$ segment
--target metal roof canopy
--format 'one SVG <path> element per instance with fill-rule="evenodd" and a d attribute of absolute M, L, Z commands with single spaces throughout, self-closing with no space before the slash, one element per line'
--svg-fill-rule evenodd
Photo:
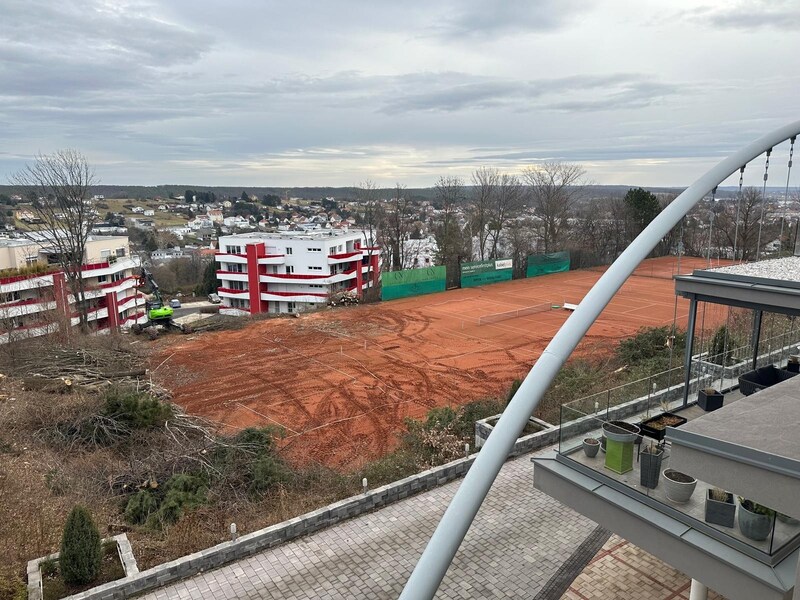
<path fill-rule="evenodd" d="M 700 302 L 705 302 L 751 309 L 759 311 L 780 313 L 792 316 L 800 315 L 800 282 L 709 270 L 696 270 L 690 275 L 675 275 L 675 290 L 677 295 Z"/>

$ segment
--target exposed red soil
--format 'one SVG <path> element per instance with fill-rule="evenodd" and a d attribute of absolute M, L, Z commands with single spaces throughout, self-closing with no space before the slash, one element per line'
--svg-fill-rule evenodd
<path fill-rule="evenodd" d="M 579 270 L 534 278 L 306 315 L 298 319 L 273 319 L 254 323 L 242 330 L 209 333 L 187 338 L 176 337 L 155 356 L 156 374 L 173 393 L 175 401 L 191 413 L 211 419 L 230 432 L 247 426 L 275 424 L 285 428 L 284 449 L 292 459 L 301 462 L 313 461 L 348 470 L 393 448 L 405 417 L 422 418 L 431 407 L 463 404 L 483 397 L 505 394 L 512 380 L 524 376 L 570 313 L 563 309 L 550 310 L 490 324 L 477 325 L 481 316 L 542 304 L 579 303 L 601 274 L 601 270 Z M 640 327 L 672 324 L 675 305 L 673 276 L 677 272 L 674 256 L 645 261 L 609 304 L 576 351 L 589 352 L 600 343 L 633 335 Z M 703 259 L 682 258 L 681 273 L 707 266 Z M 677 299 L 677 323 L 686 326 L 688 301 Z M 708 306 L 707 325 L 724 319 L 721 307 Z"/>

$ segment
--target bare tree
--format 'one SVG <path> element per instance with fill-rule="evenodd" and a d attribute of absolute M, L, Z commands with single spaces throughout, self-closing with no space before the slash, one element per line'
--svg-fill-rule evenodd
<path fill-rule="evenodd" d="M 764 200 L 760 190 L 752 187 L 743 188 L 741 196 L 736 202 L 731 203 L 716 217 L 714 226 L 718 228 L 724 234 L 728 247 L 733 248 L 735 243 L 738 257 L 745 261 L 755 258 L 757 253 L 758 233 L 763 216 L 765 225 L 769 220 L 769 211 L 765 209 L 762 215 L 762 204 Z M 770 241 L 769 236 L 763 236 L 762 245 Z"/>
<path fill-rule="evenodd" d="M 488 228 L 497 187 L 499 176 L 497 169 L 485 167 L 481 167 L 472 174 L 473 190 L 473 199 L 471 205 L 471 217 L 472 231 L 477 232 L 479 242 L 478 247 L 479 260 L 484 260 L 486 256 L 486 247 L 489 234 Z"/>
<path fill-rule="evenodd" d="M 370 269 L 368 272 L 370 277 L 376 277 L 372 270 L 372 258 L 379 244 L 379 237 L 378 226 L 381 219 L 381 209 L 378 199 L 378 189 L 376 184 L 370 180 L 365 180 L 356 187 L 356 196 L 363 211 L 363 217 L 361 220 L 361 229 L 367 248 L 368 262 Z"/>
<path fill-rule="evenodd" d="M 457 177 L 440 177 L 435 186 L 435 203 L 440 211 L 434 227 L 434 232 L 438 248 L 438 261 L 447 267 L 447 273 L 448 287 L 460 285 L 460 264 L 463 259 L 471 259 L 471 239 L 465 239 L 458 221 L 458 207 L 464 203 L 464 192 L 463 181 Z"/>
<path fill-rule="evenodd" d="M 542 238 L 545 252 L 555 251 L 563 242 L 564 230 L 572 213 L 576 199 L 582 194 L 585 183 L 585 170 L 578 164 L 559 162 L 547 162 L 537 165 L 528 167 L 523 170 L 523 178 L 530 187 L 530 197 L 535 210 L 542 223 Z"/>
<path fill-rule="evenodd" d="M 488 257 L 496 259 L 500 257 L 498 255 L 500 235 L 508 220 L 517 216 L 524 205 L 524 189 L 517 176 L 503 173 L 497 177 L 497 185 L 492 204 L 491 217 L 489 224 L 489 236 L 491 240 L 491 249 Z"/>
<path fill-rule="evenodd" d="M 383 223 L 380 229 L 381 239 L 385 255 L 389 258 L 386 262 L 389 270 L 400 270 L 404 268 L 405 260 L 405 241 L 409 238 L 410 230 L 411 204 L 405 192 L 405 187 L 398 183 L 395 187 L 394 194 L 390 200 L 383 219 Z"/>
<path fill-rule="evenodd" d="M 97 217 L 89 197 L 89 191 L 96 183 L 95 175 L 86 158 L 76 150 L 66 148 L 49 155 L 40 154 L 36 156 L 35 161 L 11 177 L 12 183 L 33 193 L 36 197 L 32 204 L 32 211 L 42 224 L 39 228 L 25 232 L 28 237 L 49 247 L 52 251 L 56 261 L 64 272 L 71 292 L 75 299 L 80 321 L 81 330 L 88 329 L 88 308 L 85 296 L 85 285 L 81 270 L 85 257 L 86 246 L 92 226 Z"/>
<path fill-rule="evenodd" d="M 513 263 L 513 272 L 514 278 L 523 278 L 526 274 L 526 264 L 527 256 L 533 252 L 534 248 L 534 239 L 532 223 L 518 220 L 514 220 L 509 223 L 507 227 L 507 236 L 508 245 Z"/>

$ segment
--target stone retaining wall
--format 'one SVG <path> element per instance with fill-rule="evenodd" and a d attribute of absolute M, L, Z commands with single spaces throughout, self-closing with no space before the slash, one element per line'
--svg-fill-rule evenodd
<path fill-rule="evenodd" d="M 43 596 L 42 581 L 40 566 L 45 560 L 57 560 L 61 553 L 56 553 L 29 561 L 27 565 L 28 589 L 28 600 L 42 600 Z M 111 540 L 115 541 L 122 566 L 127 578 L 139 573 L 138 567 L 126 534 L 125 533 L 103 540 L 103 542 Z M 93 591 L 105 586 L 100 587 L 67 597 L 65 600 L 81 600 L 85 598 L 94 598 Z"/>

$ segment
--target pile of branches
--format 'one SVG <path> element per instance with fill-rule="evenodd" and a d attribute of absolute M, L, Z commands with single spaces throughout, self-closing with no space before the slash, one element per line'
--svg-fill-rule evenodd
<path fill-rule="evenodd" d="M 112 344 L 98 344 L 76 347 L 52 345 L 39 348 L 37 352 L 28 352 L 16 359 L 10 369 L 11 373 L 22 377 L 24 389 L 55 393 L 69 393 L 77 386 L 92 390 L 96 390 L 112 385 L 129 385 L 141 390 L 147 391 L 160 398 L 167 398 L 167 392 L 151 382 L 143 357 L 130 348 Z"/>

